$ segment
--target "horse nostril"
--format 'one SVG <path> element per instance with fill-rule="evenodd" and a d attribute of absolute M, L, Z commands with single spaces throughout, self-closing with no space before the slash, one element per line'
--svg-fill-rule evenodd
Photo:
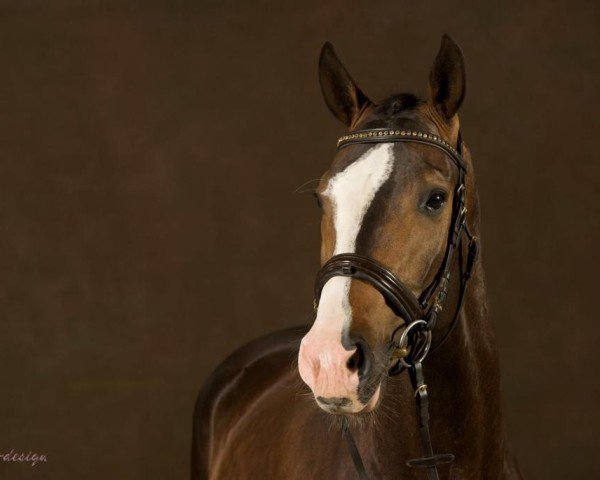
<path fill-rule="evenodd" d="M 318 395 L 317 400 L 324 405 L 332 407 L 343 407 L 348 406 L 352 403 L 350 399 L 346 397 L 327 397 L 327 398 Z"/>
<path fill-rule="evenodd" d="M 356 344 L 356 350 L 352 356 L 348 360 L 346 365 L 349 370 L 353 372 L 356 371 L 362 371 L 365 364 L 366 359 L 363 348 L 360 344 Z"/>

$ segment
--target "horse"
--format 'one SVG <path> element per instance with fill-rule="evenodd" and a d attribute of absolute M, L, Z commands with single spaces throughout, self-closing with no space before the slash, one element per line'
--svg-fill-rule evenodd
<path fill-rule="evenodd" d="M 477 254 L 480 214 L 471 155 L 461 135 L 458 111 L 465 97 L 466 80 L 463 53 L 450 37 L 445 34 L 429 75 L 428 96 L 425 100 L 412 94 L 392 95 L 377 103 L 370 100 L 348 73 L 329 42 L 322 47 L 319 62 L 319 78 L 324 100 L 334 116 L 348 127 L 348 133 L 339 139 L 337 153 L 315 192 L 321 211 L 321 264 L 315 288 L 315 323 L 275 332 L 242 346 L 219 365 L 204 384 L 197 399 L 193 420 L 192 473 L 193 480 L 298 479 L 522 479 L 505 433 L 501 401 L 499 364 L 494 332 L 489 319 L 481 254 Z"/>

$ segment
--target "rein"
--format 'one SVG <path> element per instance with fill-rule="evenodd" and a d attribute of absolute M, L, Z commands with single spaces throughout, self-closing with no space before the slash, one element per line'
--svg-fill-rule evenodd
<path fill-rule="evenodd" d="M 465 205 L 466 191 L 465 183 L 466 165 L 462 156 L 462 139 L 459 132 L 457 150 L 438 136 L 429 133 L 388 128 L 358 130 L 341 137 L 336 145 L 338 150 L 352 144 L 407 142 L 424 144 L 441 150 L 450 158 L 458 170 L 458 178 L 454 191 L 452 214 L 445 253 L 439 269 L 431 284 L 417 297 L 398 278 L 394 273 L 372 258 L 354 253 L 344 253 L 333 256 L 322 267 L 316 275 L 314 297 L 317 308 L 324 284 L 334 276 L 352 277 L 369 284 L 379 291 L 394 314 L 403 319 L 403 323 L 393 331 L 390 344 L 392 366 L 388 373 L 393 376 L 408 368 L 415 395 L 423 457 L 406 461 L 408 466 L 427 469 L 428 480 L 439 480 L 437 465 L 454 462 L 454 454 L 434 454 L 429 428 L 428 393 L 423 374 L 422 363 L 428 353 L 440 347 L 452 332 L 458 320 L 466 289 L 477 255 L 477 240 L 469 231 L 466 221 L 467 210 Z M 458 300 L 449 328 L 431 349 L 433 331 L 439 314 L 444 307 L 450 282 L 452 261 L 457 250 L 460 271 Z M 353 462 L 361 480 L 368 480 L 365 467 L 345 417 L 343 431 Z M 463 271 L 463 248 L 465 235 L 468 240 L 466 264 Z"/>

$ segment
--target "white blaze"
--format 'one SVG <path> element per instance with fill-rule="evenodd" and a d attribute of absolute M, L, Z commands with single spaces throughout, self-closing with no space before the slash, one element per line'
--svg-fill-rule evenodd
<path fill-rule="evenodd" d="M 332 202 L 336 238 L 334 254 L 355 252 L 356 242 L 364 217 L 370 206 L 377 192 L 390 175 L 393 167 L 393 152 L 391 143 L 382 143 L 370 149 L 361 157 L 331 179 L 324 193 Z M 349 324 L 351 317 L 351 310 L 348 297 L 351 279 L 344 277 L 334 277 L 327 282 L 323 289 L 320 299 L 318 312 L 313 328 L 334 335 L 340 341 L 343 328 Z"/>
<path fill-rule="evenodd" d="M 345 349 L 341 342 L 344 329 L 350 325 L 352 313 L 349 301 L 350 278 L 336 276 L 330 279 L 323 288 L 315 321 L 311 329 L 302 340 L 299 356 L 299 371 L 301 376 L 316 396 L 331 397 L 346 397 L 351 399 L 355 408 L 360 405 L 357 396 L 359 382 L 358 373 L 347 368 L 347 361 L 353 352 Z M 332 177 L 324 193 L 328 198 L 333 208 L 333 219 L 336 238 L 334 254 L 355 252 L 357 238 L 365 216 L 377 192 L 390 175 L 393 167 L 392 143 L 385 143 L 376 145 L 341 172 Z"/>
<path fill-rule="evenodd" d="M 330 180 L 327 188 L 324 193 L 332 201 L 334 214 L 334 225 L 336 233 L 336 241 L 334 254 L 345 253 L 351 253 L 355 251 L 357 237 L 365 215 L 381 185 L 388 179 L 393 167 L 392 143 L 383 143 L 368 151 L 360 158 Z"/>

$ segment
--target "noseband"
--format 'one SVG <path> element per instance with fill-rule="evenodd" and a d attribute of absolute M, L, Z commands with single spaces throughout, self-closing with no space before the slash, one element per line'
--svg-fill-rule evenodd
<path fill-rule="evenodd" d="M 454 192 L 451 220 L 444 257 L 437 273 L 430 285 L 423 290 L 418 298 L 398 278 L 393 272 L 372 258 L 354 253 L 341 253 L 330 258 L 317 273 L 315 284 L 315 307 L 317 306 L 324 286 L 329 279 L 338 276 L 354 278 L 370 285 L 380 292 L 391 310 L 404 321 L 394 331 L 390 342 L 391 362 L 390 376 L 397 374 L 405 368 L 409 369 L 417 401 L 420 432 L 424 457 L 406 462 L 409 466 L 426 468 L 430 480 L 438 480 L 437 465 L 452 462 L 455 457 L 451 454 L 435 455 L 432 449 L 428 423 L 429 418 L 427 388 L 423 376 L 421 363 L 430 350 L 434 327 L 446 301 L 450 281 L 452 262 L 455 252 L 458 251 L 460 271 L 458 300 L 449 328 L 430 351 L 437 349 L 447 338 L 456 324 L 477 253 L 477 240 L 470 234 L 466 221 L 467 210 L 465 204 L 466 192 L 465 183 L 466 165 L 462 157 L 462 140 L 459 133 L 456 149 L 438 136 L 429 133 L 391 129 L 367 129 L 353 132 L 340 138 L 337 144 L 338 150 L 353 144 L 386 143 L 419 143 L 439 149 L 449 157 L 458 170 L 458 177 Z M 345 419 L 344 430 L 350 452 L 361 479 L 367 479 L 366 470 Z M 463 243 L 465 234 L 468 238 L 468 251 L 466 265 L 463 270 Z"/>

